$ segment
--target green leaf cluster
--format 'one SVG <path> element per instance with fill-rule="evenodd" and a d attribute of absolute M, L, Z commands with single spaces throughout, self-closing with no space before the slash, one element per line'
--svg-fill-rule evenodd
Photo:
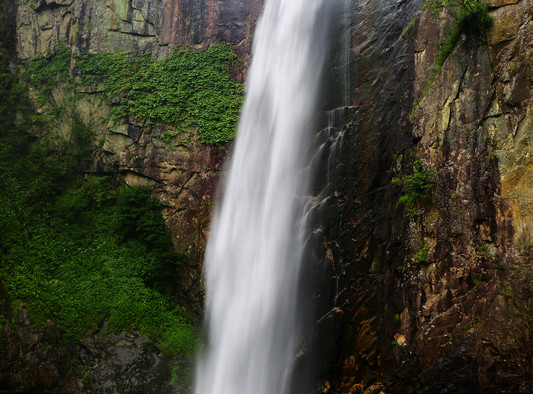
<path fill-rule="evenodd" d="M 167 353 L 193 352 L 196 342 L 196 330 L 188 321 L 174 298 L 176 272 L 185 257 L 175 252 L 160 212 L 160 207 L 146 187 L 116 187 L 118 180 L 107 177 L 83 176 L 80 172 L 72 171 L 71 161 L 52 152 L 38 140 L 14 126 L 11 130 L 0 130 L 0 229 L 0 279 L 6 286 L 15 305 L 23 300 L 37 325 L 50 318 L 65 331 L 64 340 L 80 339 L 88 330 L 98 330 L 107 321 L 107 331 L 136 329 L 159 342 Z"/>
<path fill-rule="evenodd" d="M 428 263 L 429 245 L 425 244 L 425 245 L 413 255 L 413 261 L 417 264 L 426 264 Z"/>
<path fill-rule="evenodd" d="M 398 201 L 398 205 L 403 205 L 407 216 L 413 216 L 417 215 L 421 204 L 431 198 L 431 191 L 433 187 L 433 177 L 436 175 L 434 171 L 424 167 L 418 159 L 413 163 L 412 170 L 412 174 L 396 177 L 391 181 L 392 185 L 403 185 L 403 192 Z"/>
<path fill-rule="evenodd" d="M 168 124 L 175 126 L 179 131 L 191 133 L 197 131 L 199 140 L 203 143 L 217 145 L 233 140 L 236 134 L 236 129 L 244 94 L 244 87 L 232 79 L 230 70 L 239 60 L 229 45 L 216 44 L 201 52 L 195 52 L 187 48 L 179 47 L 169 56 L 162 60 L 151 58 L 146 55 L 133 56 L 123 53 L 83 53 L 75 57 L 71 77 L 69 76 L 70 58 L 70 49 L 62 45 L 51 58 L 38 57 L 27 64 L 28 82 L 45 96 L 57 82 L 70 82 L 76 85 L 91 86 L 94 91 L 99 91 L 113 104 L 113 111 L 116 117 L 131 117 L 143 122 L 147 125 Z"/>
<path fill-rule="evenodd" d="M 463 33 L 469 38 L 474 40 L 484 39 L 488 31 L 492 26 L 494 22 L 492 17 L 482 3 L 478 0 L 427 0 L 421 9 L 429 9 L 434 19 L 440 19 L 443 14 L 451 15 L 453 22 L 445 39 L 441 41 L 439 49 L 435 55 L 434 63 L 431 68 L 431 73 L 429 77 L 423 95 L 427 94 L 436 76 L 440 71 L 446 60 L 456 46 Z"/>
<path fill-rule="evenodd" d="M 58 82 L 67 82 L 69 78 L 69 74 L 71 57 L 71 49 L 63 43 L 61 43 L 53 54 L 48 58 L 41 55 L 35 58 L 27 64 L 26 70 L 30 86 L 37 87 L 41 95 L 40 99 L 44 100 L 54 86 L 56 86 Z"/>

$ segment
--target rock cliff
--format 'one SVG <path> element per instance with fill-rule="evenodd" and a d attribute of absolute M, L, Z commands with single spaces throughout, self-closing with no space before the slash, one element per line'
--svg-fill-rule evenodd
<path fill-rule="evenodd" d="M 428 88 L 432 65 L 450 26 L 449 19 L 434 21 L 428 10 L 421 12 L 422 1 L 348 1 L 337 34 L 350 33 L 335 44 L 326 85 L 324 129 L 316 135 L 324 150 L 315 187 L 319 224 L 312 236 L 321 262 L 304 273 L 320 271 L 324 282 L 319 287 L 316 325 L 311 330 L 319 343 L 320 393 L 527 392 L 533 383 L 531 338 L 533 273 L 531 269 L 533 216 L 531 187 L 532 81 L 532 5 L 530 0 L 487 0 L 485 4 L 495 21 L 485 40 L 462 36 Z M 126 51 L 165 58 L 176 45 L 186 44 L 202 50 L 216 42 L 229 42 L 245 64 L 233 74 L 242 81 L 249 59 L 252 31 L 262 6 L 262 0 L 219 1 L 153 0 L 35 0 L 17 2 L 16 48 L 20 60 L 53 53 L 63 41 L 77 53 Z M 95 145 L 91 173 L 121 173 L 128 185 L 145 184 L 154 186 L 177 249 L 190 257 L 179 278 L 180 293 L 191 315 L 200 316 L 202 300 L 201 263 L 215 186 L 227 149 L 185 139 L 169 126 L 148 127 L 133 120 L 111 120 L 111 104 L 95 99 L 93 91 L 87 90 L 52 132 L 67 137 L 71 131 L 69 120 L 75 115 L 94 129 Z M 150 349 L 136 336 L 108 338 L 113 346 L 105 351 L 89 339 L 85 349 L 96 362 L 117 356 L 128 342 L 135 351 L 128 371 L 141 368 L 147 354 L 156 354 L 155 369 L 160 360 L 157 350 Z M 55 336 L 53 325 L 34 333 L 20 312 L 20 342 L 32 343 L 31 356 L 58 359 L 61 355 L 39 346 L 39 335 Z M 42 371 L 37 368 L 32 382 L 56 382 L 62 371 Z M 50 92 L 58 105 L 68 100 L 68 92 L 60 85 Z M 173 150 L 162 138 L 172 132 Z M 36 102 L 37 111 L 46 112 L 48 107 Z M 77 371 L 80 384 L 83 371 Z"/>
<path fill-rule="evenodd" d="M 40 54 L 49 54 L 55 51 L 58 41 L 64 41 L 70 45 L 85 49 L 91 52 L 111 52 L 116 51 L 150 53 L 157 56 L 166 56 L 172 48 L 178 45 L 192 45 L 199 49 L 204 49 L 215 42 L 230 42 L 240 56 L 249 56 L 251 44 L 251 35 L 262 6 L 262 0 L 231 1 L 213 0 L 192 1 L 188 0 L 119 0 L 93 1 L 69 0 L 33 0 L 28 2 L 19 2 L 17 21 L 17 44 L 18 56 L 23 59 L 34 57 Z"/>
<path fill-rule="evenodd" d="M 162 136 L 178 134 L 172 127 L 145 127 L 144 123 L 129 119 L 122 121 L 111 120 L 111 104 L 96 97 L 101 88 L 78 89 L 78 99 L 73 109 L 70 105 L 72 90 L 60 85 L 51 90 L 52 100 L 44 105 L 34 97 L 38 112 L 42 114 L 57 106 L 65 109 L 57 128 L 53 126 L 51 133 L 69 139 L 72 127 L 72 119 L 79 117 L 84 124 L 94 131 L 92 173 L 122 173 L 128 185 L 149 185 L 155 187 L 155 192 L 164 207 L 163 214 L 171 231 L 177 250 L 188 255 L 188 264 L 181 271 L 179 280 L 184 302 L 192 315 L 199 317 L 203 303 L 203 287 L 201 283 L 201 264 L 214 189 L 225 157 L 225 148 L 206 145 L 180 135 L 172 140 L 178 145 L 172 147 L 160 140 Z M 242 66 L 233 70 L 234 77 L 241 82 L 249 60 L 253 28 L 261 10 L 262 2 L 258 0 L 227 2 L 216 0 L 197 1 L 167 0 L 134 1 L 126 0 L 94 1 L 68 0 L 38 0 L 27 2 L 17 1 L 16 51 L 19 59 L 26 60 L 42 55 L 48 57 L 55 53 L 61 44 L 73 48 L 73 56 L 81 52 L 96 53 L 111 53 L 120 52 L 149 55 L 156 58 L 164 58 L 177 46 L 183 45 L 202 50 L 217 42 L 230 43 L 242 61 Z"/>
<path fill-rule="evenodd" d="M 16 63 L 27 63 L 39 58 L 51 61 L 64 48 L 70 48 L 64 78 L 57 79 L 56 73 L 49 76 L 56 81 L 45 94 L 33 86 L 29 93 L 33 109 L 31 114 L 18 114 L 24 117 L 38 119 L 30 131 L 59 151 L 75 139 L 76 123 L 90 134 L 88 150 L 90 158 L 85 169 L 88 174 L 99 176 L 108 175 L 117 176 L 130 186 L 149 185 L 163 207 L 163 214 L 177 251 L 186 257 L 177 272 L 177 295 L 188 317 L 199 324 L 202 311 L 204 288 L 201 278 L 201 265 L 217 181 L 230 144 L 210 145 L 201 143 L 192 129 L 185 131 L 168 124 L 149 125 L 132 117 L 116 118 L 112 109 L 117 103 L 104 98 L 102 82 L 80 84 L 80 78 L 74 72 L 79 54 L 101 54 L 128 53 L 162 60 L 182 45 L 201 52 L 216 43 L 229 43 L 242 62 L 230 70 L 232 78 L 242 83 L 250 56 L 252 31 L 262 6 L 262 1 L 173 1 L 161 0 L 137 1 L 34 0 L 5 2 L 0 10 L 2 46 L 1 60 L 14 69 Z M 1 282 L 0 304 L 7 326 L 1 336 L 0 390 L 72 392 L 172 392 L 189 389 L 192 363 L 182 357 L 172 358 L 164 354 L 144 336 L 135 331 L 127 334 L 87 334 L 78 342 L 65 344 L 62 337 L 65 333 L 50 320 L 41 328 L 36 328 L 23 305 L 13 313 L 9 307 L 11 301 Z"/>
<path fill-rule="evenodd" d="M 325 203 L 339 215 L 323 223 L 326 266 L 335 282 L 336 301 L 320 320 L 330 321 L 324 332 L 338 341 L 331 360 L 338 363 L 324 375 L 329 378 L 323 385 L 323 392 L 527 392 L 533 378 L 531 370 L 531 279 L 530 195 L 531 111 L 532 4 L 528 1 L 485 3 L 495 21 L 486 40 L 462 36 L 428 89 L 431 64 L 449 27 L 449 21 L 433 21 L 429 11 L 417 12 L 420 2 L 384 3 L 369 1 L 354 7 L 353 51 L 357 54 L 356 88 L 352 98 L 356 116 L 336 134 L 342 138 L 335 148 L 336 169 L 332 183 L 334 200 Z M 418 198 L 411 207 L 405 201 Z M 418 182 L 417 195 L 412 182 Z"/>

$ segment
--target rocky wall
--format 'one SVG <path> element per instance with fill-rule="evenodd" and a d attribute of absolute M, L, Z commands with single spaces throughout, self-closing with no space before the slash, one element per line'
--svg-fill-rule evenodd
<path fill-rule="evenodd" d="M 202 311 L 204 290 L 201 277 L 201 263 L 205 246 L 213 197 L 228 147 L 215 147 L 199 143 L 197 138 L 189 138 L 183 134 L 175 136 L 170 144 L 161 139 L 165 133 L 177 134 L 171 126 L 146 127 L 132 119 L 112 120 L 111 104 L 98 97 L 98 86 L 74 92 L 78 98 L 74 107 L 70 97 L 72 93 L 64 85 L 52 89 L 52 102 L 43 106 L 33 94 L 37 112 L 44 115 L 52 107 L 63 108 L 62 117 L 51 128 L 34 130 L 38 134 L 46 133 L 50 139 L 69 139 L 74 118 L 78 118 L 93 131 L 93 163 L 89 171 L 96 174 L 121 173 L 128 185 L 152 185 L 156 195 L 164 207 L 163 214 L 172 234 L 176 249 L 188 257 L 186 265 L 181 267 L 178 280 L 181 299 L 191 317 L 198 319 Z M 116 52 L 147 53 L 157 57 L 166 57 L 175 46 L 186 45 L 201 51 L 216 42 L 229 42 L 244 63 L 233 71 L 235 78 L 242 81 L 250 58 L 252 33 L 262 7 L 261 0 L 211 0 L 199 1 L 177 0 L 108 0 L 104 1 L 56 0 L 18 1 L 16 33 L 16 48 L 19 59 L 28 59 L 41 55 L 47 56 L 53 53 L 61 43 L 69 45 L 75 54 L 81 51 L 94 52 Z"/>
<path fill-rule="evenodd" d="M 529 213 L 530 183 L 528 158 L 531 152 L 531 24 L 532 6 L 530 1 L 486 3 L 495 21 L 486 41 L 462 37 L 425 96 L 429 67 L 449 24 L 434 22 L 428 12 L 419 13 L 420 2 L 366 2 L 357 7 L 353 43 L 357 66 L 354 102 L 358 116 L 342 128 L 342 148 L 335 176 L 330 182 L 335 200 L 330 208 L 338 213 L 323 224 L 326 265 L 335 281 L 336 297 L 328 316 L 330 341 L 336 343 L 332 368 L 325 367 L 321 391 L 343 393 L 400 392 L 527 392 L 532 382 L 530 328 L 533 313 L 530 299 L 532 282 Z M 398 202 L 405 188 L 390 181 L 412 173 L 416 159 L 431 173 L 430 198 L 417 203 L 414 215 Z"/>
<path fill-rule="evenodd" d="M 92 158 L 87 172 L 97 175 L 110 174 L 121 177 L 127 185 L 150 185 L 163 207 L 163 214 L 178 252 L 186 255 L 186 262 L 179 267 L 177 280 L 178 298 L 188 317 L 198 324 L 202 318 L 204 290 L 201 267 L 216 187 L 230 144 L 226 146 L 212 146 L 200 143 L 196 136 L 177 132 L 171 125 L 147 126 L 132 119 L 113 119 L 112 105 L 103 98 L 100 86 L 77 87 L 67 84 L 59 84 L 51 89 L 51 95 L 46 102 L 38 99 L 40 92 L 30 91 L 37 118 L 46 122 L 37 122 L 33 131 L 60 149 L 71 137 L 74 124 L 78 118 L 91 133 L 92 145 L 90 149 Z M 250 58 L 251 36 L 262 5 L 259 0 L 210 0 L 200 1 L 178 0 L 111 0 L 107 1 L 65 0 L 14 1 L 6 14 L 13 23 L 2 25 L 2 41 L 23 61 L 40 55 L 49 56 L 63 43 L 71 47 L 74 55 L 81 51 L 96 52 L 128 52 L 164 58 L 175 46 L 186 45 L 201 51 L 216 42 L 229 42 L 244 63 L 233 73 L 236 79 L 242 81 Z M 42 327 L 35 328 L 22 305 L 14 315 L 9 308 L 9 296 L 0 283 L 0 308 L 7 308 L 3 315 L 14 323 L 7 324 L 0 337 L 0 391 L 15 392 L 124 392 L 134 393 L 190 391 L 192 362 L 182 356 L 166 357 L 160 349 L 137 332 L 109 334 L 103 326 L 74 343 L 64 343 L 63 332 L 50 321 Z M 51 107 L 61 109 L 55 119 L 49 117 Z"/>
<path fill-rule="evenodd" d="M 262 0 L 204 0 L 198 1 L 182 0 L 31 0 L 19 2 L 19 9 L 17 17 L 17 46 L 19 58 L 25 59 L 53 52 L 60 41 L 91 52 L 111 52 L 118 51 L 140 53 L 149 53 L 155 56 L 164 57 L 177 45 L 189 45 L 201 50 L 216 42 L 231 43 L 240 57 L 248 59 L 251 48 L 251 36 L 262 7 Z"/>
<path fill-rule="evenodd" d="M 161 393 L 190 392 L 192 383 L 190 362 L 183 356 L 168 357 L 146 337 L 135 331 L 120 333 L 90 332 L 80 340 L 75 342 L 65 342 L 62 338 L 63 332 L 49 320 L 39 327 L 34 327 L 26 309 L 21 304 L 11 325 L 6 326 L 6 333 L 0 336 L 2 347 L 0 351 L 0 392 L 15 393 Z M 0 299 L 3 296 L 0 286 Z"/>

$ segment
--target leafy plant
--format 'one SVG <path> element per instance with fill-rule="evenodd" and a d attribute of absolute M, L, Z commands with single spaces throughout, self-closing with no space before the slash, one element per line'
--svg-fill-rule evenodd
<path fill-rule="evenodd" d="M 149 125 L 165 123 L 173 125 L 180 131 L 192 134 L 195 130 L 201 142 L 209 144 L 218 145 L 231 141 L 236 136 L 236 127 L 244 94 L 244 87 L 231 78 L 230 69 L 239 61 L 229 45 L 216 44 L 202 52 L 196 52 L 184 47 L 179 47 L 169 56 L 163 60 L 153 59 L 146 55 L 133 56 L 125 53 L 82 53 L 74 58 L 74 66 L 71 71 L 71 49 L 61 43 L 54 55 L 47 58 L 40 56 L 27 63 L 26 72 L 28 82 L 38 93 L 38 99 L 41 104 L 46 104 L 49 99 L 51 88 L 60 82 L 92 87 L 92 91 L 102 93 L 113 105 L 113 113 L 117 118 L 132 117 Z M 60 116 L 55 105 L 52 109 L 52 116 Z"/>
<path fill-rule="evenodd" d="M 413 17 L 410 21 L 409 23 L 404 29 L 401 34 L 402 37 L 405 37 L 409 35 L 412 30 L 416 25 L 417 21 L 417 17 Z"/>
<path fill-rule="evenodd" d="M 432 180 L 435 174 L 435 172 L 424 167 L 418 159 L 413 163 L 412 170 L 412 174 L 394 178 L 391 183 L 394 185 L 403 185 L 403 192 L 398 201 L 398 205 L 403 205 L 408 216 L 415 216 L 418 212 L 420 205 L 425 201 L 429 200 L 431 196 L 431 190 L 433 186 Z"/>
<path fill-rule="evenodd" d="M 0 234 L 0 280 L 5 284 L 14 305 L 24 301 L 36 325 L 51 319 L 66 332 L 64 340 L 74 340 L 84 335 L 88 330 L 100 328 L 103 321 L 108 321 L 107 330 L 129 330 L 134 328 L 158 341 L 167 353 L 192 352 L 196 342 L 196 330 L 187 320 L 174 298 L 174 276 L 183 258 L 173 251 L 168 232 L 161 217 L 160 208 L 147 188 L 124 188 L 118 191 L 112 187 L 117 181 L 106 177 L 89 177 L 73 170 L 67 158 L 53 154 L 37 140 L 29 135 L 21 128 L 14 128 L 11 133 L 0 133 L 0 226 L 3 230 Z"/>
<path fill-rule="evenodd" d="M 116 117 L 133 117 L 150 125 L 162 123 L 174 125 L 179 131 L 192 133 L 195 129 L 201 142 L 216 145 L 230 141 L 234 138 L 244 92 L 243 86 L 233 81 L 230 75 L 230 68 L 239 61 L 229 46 L 217 44 L 202 52 L 194 52 L 184 47 L 179 47 L 168 57 L 162 60 L 151 59 L 145 55 L 134 57 L 121 53 L 84 53 L 76 58 L 76 73 L 81 84 L 96 86 L 104 91 L 109 101 L 115 104 L 113 110 Z M 161 139 L 170 142 L 167 134 Z"/>
<path fill-rule="evenodd" d="M 452 18 L 453 22 L 445 39 L 440 42 L 440 47 L 435 56 L 433 65 L 431 67 L 431 73 L 427 80 L 423 95 L 426 95 L 437 75 L 440 71 L 446 60 L 456 46 L 462 34 L 464 34 L 471 39 L 484 39 L 487 32 L 492 26 L 494 22 L 492 17 L 488 12 L 484 5 L 478 0 L 426 0 L 422 9 L 429 9 L 434 19 L 437 20 L 441 19 L 444 15 L 448 15 Z"/>
<path fill-rule="evenodd" d="M 36 87 L 41 94 L 41 99 L 46 99 L 46 97 L 54 86 L 56 86 L 58 82 L 67 82 L 69 77 L 70 62 L 71 56 L 71 49 L 63 43 L 60 43 L 54 54 L 47 58 L 41 55 L 31 61 L 27 65 L 26 69 L 28 77 L 28 81 L 32 87 Z"/>
<path fill-rule="evenodd" d="M 165 133 L 160 137 L 159 138 L 160 140 L 166 143 L 171 143 L 173 139 L 179 133 L 175 132 L 167 131 L 163 132 Z"/>
<path fill-rule="evenodd" d="M 413 255 L 413 261 L 417 264 L 426 264 L 428 261 L 429 245 L 425 244 L 422 248 Z"/>

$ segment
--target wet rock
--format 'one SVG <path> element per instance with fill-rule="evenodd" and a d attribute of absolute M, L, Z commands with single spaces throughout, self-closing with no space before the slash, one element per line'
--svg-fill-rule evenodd
<path fill-rule="evenodd" d="M 181 390 L 185 392 L 190 390 L 191 363 L 183 356 L 169 357 L 164 355 L 161 350 L 144 336 L 136 332 L 88 334 L 78 342 L 69 342 L 62 339 L 64 333 L 49 321 L 43 326 L 35 327 L 25 308 L 21 304 L 14 324 L 4 326 L 0 332 L 0 342 L 4 345 L 0 351 L 2 359 L 0 366 L 0 389 L 12 392 L 69 393 L 172 393 Z"/>
<path fill-rule="evenodd" d="M 226 42 L 231 44 L 237 53 L 245 62 L 243 69 L 248 65 L 251 48 L 251 38 L 258 17 L 262 8 L 262 0 L 245 0 L 233 2 L 218 0 L 204 0 L 191 2 L 184 0 L 161 1 L 123 0 L 32 0 L 32 2 L 19 1 L 17 37 L 17 49 L 19 57 L 24 59 L 34 57 L 40 54 L 48 55 L 54 52 L 59 43 L 63 41 L 70 45 L 92 52 L 124 52 L 147 53 L 157 56 L 167 56 L 176 45 L 186 45 L 193 46 L 197 49 L 204 49 L 216 42 Z"/>
<path fill-rule="evenodd" d="M 353 47 L 359 48 L 357 92 L 360 104 L 357 125 L 348 126 L 343 143 L 351 146 L 350 159 L 352 166 L 343 178 L 331 180 L 333 190 L 346 190 L 346 180 L 353 185 L 338 206 L 343 221 L 332 221 L 325 244 L 339 244 L 340 254 L 333 259 L 344 264 L 336 303 L 341 302 L 344 319 L 336 367 L 325 375 L 332 392 L 362 392 L 376 381 L 383 383 L 384 392 L 524 392 L 533 380 L 527 365 L 532 351 L 528 326 L 524 321 L 533 312 L 528 297 L 532 282 L 531 271 L 527 263 L 531 258 L 529 161 L 531 120 L 531 31 L 531 3 L 512 1 L 490 3 L 495 24 L 488 37 L 489 45 L 463 38 L 446 62 L 425 96 L 426 79 L 439 39 L 446 26 L 435 24 L 426 12 L 421 14 L 408 39 L 394 34 L 417 12 L 413 9 L 390 9 L 384 23 L 373 25 L 365 19 L 378 19 L 386 6 L 370 2 L 361 14 L 362 33 L 356 26 Z M 431 200 L 419 205 L 415 216 L 407 216 L 397 202 L 403 190 L 390 184 L 392 178 L 411 168 L 416 158 L 435 172 Z M 424 260 L 416 256 L 426 247 Z M 512 312 L 511 299 L 516 301 L 516 312 Z M 379 41 L 388 33 L 389 42 Z"/>

